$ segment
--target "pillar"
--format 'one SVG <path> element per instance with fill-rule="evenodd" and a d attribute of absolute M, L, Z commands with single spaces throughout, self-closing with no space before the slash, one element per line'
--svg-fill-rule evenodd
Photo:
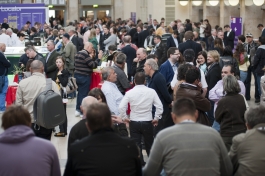
<path fill-rule="evenodd" d="M 220 0 L 219 5 L 220 3 L 220 25 L 222 28 L 225 24 L 225 15 L 226 17 L 225 13 L 225 9 L 224 6 L 225 8 L 224 0 Z"/>
<path fill-rule="evenodd" d="M 79 16 L 78 0 L 67 0 L 67 10 L 68 8 L 67 12 L 68 11 L 67 15 L 67 19 L 71 21 L 77 20 L 79 19 L 78 14 Z"/>

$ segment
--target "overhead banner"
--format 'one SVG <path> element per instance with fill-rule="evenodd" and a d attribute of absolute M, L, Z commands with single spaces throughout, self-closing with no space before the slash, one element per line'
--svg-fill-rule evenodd
<path fill-rule="evenodd" d="M 235 49 L 238 42 L 238 36 L 243 34 L 242 18 L 243 17 L 230 17 L 230 25 L 231 29 L 235 31 L 234 47 Z"/>
<path fill-rule="evenodd" d="M 1 4 L 0 7 L 0 16 L 3 20 L 3 18 L 7 18 L 8 19 L 8 23 L 11 28 L 16 28 L 20 30 L 26 23 L 28 21 L 29 21 L 31 22 L 31 26 L 33 26 L 35 22 L 40 22 L 38 23 L 44 24 L 45 23 L 46 15 L 46 8 L 44 4 Z"/>

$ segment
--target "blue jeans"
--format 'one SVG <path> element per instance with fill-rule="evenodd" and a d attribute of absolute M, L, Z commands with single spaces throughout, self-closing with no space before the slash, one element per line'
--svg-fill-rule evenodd
<path fill-rule="evenodd" d="M 91 75 L 86 75 L 75 73 L 74 76 L 76 78 L 76 82 L 78 87 L 77 91 L 78 91 L 77 97 L 76 110 L 77 111 L 81 112 L 80 107 L 81 104 L 84 97 L 88 96 L 89 88 L 90 90 L 91 79 Z"/>
<path fill-rule="evenodd" d="M 261 94 L 261 92 L 260 81 L 262 76 L 260 76 L 255 73 L 256 75 L 257 81 L 256 79 L 258 86 L 259 98 Z"/>
<path fill-rule="evenodd" d="M 245 82 L 246 78 L 247 78 L 248 72 L 246 71 L 241 71 L 240 69 L 240 81 Z"/>
<path fill-rule="evenodd" d="M 212 126 L 212 128 L 213 128 L 219 132 L 220 132 L 220 124 L 214 120 L 214 122 Z"/>
<path fill-rule="evenodd" d="M 5 103 L 7 90 L 8 88 L 8 78 L 9 77 L 5 76 L 5 80 L 4 85 L 2 91 L 1 93 L 0 91 L 0 111 L 5 111 L 6 109 Z"/>

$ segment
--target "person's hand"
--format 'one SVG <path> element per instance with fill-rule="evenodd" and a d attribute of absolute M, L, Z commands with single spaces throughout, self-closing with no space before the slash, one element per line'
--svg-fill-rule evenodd
<path fill-rule="evenodd" d="M 24 66 L 24 64 L 21 64 L 22 69 Z"/>
<path fill-rule="evenodd" d="M 113 123 L 123 123 L 122 118 L 121 118 L 117 116 L 113 115 L 111 116 Z"/>
<path fill-rule="evenodd" d="M 158 120 L 154 119 L 152 121 L 153 126 L 157 126 L 158 124 Z"/>
<path fill-rule="evenodd" d="M 140 60 L 138 58 L 134 58 L 133 62 L 138 62 Z"/>
<path fill-rule="evenodd" d="M 101 49 L 98 54 L 98 59 L 102 59 L 103 53 L 103 51 Z"/>
<path fill-rule="evenodd" d="M 125 123 L 129 123 L 130 121 L 130 119 L 129 118 L 125 118 L 124 121 Z"/>
<path fill-rule="evenodd" d="M 198 60 L 196 60 L 196 67 L 199 67 L 200 65 L 198 62 Z"/>

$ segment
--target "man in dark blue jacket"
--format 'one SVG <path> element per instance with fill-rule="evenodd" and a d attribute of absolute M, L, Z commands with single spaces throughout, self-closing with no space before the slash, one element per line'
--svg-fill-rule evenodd
<path fill-rule="evenodd" d="M 253 69 L 254 67 L 254 73 L 256 74 L 258 86 L 259 93 L 259 97 L 261 95 L 260 82 L 261 77 L 264 75 L 265 58 L 265 37 L 259 37 L 259 43 L 261 44 L 258 48 L 255 55 L 254 60 Z"/>
<path fill-rule="evenodd" d="M 8 69 L 11 65 L 9 61 L 6 58 L 4 54 L 4 53 L 6 49 L 6 45 L 4 43 L 0 43 L 0 80 L 1 78 L 0 83 L 0 114 L 4 111 L 5 111 L 6 107 L 5 104 L 6 94 L 8 86 L 8 79 L 7 75 L 8 73 Z"/>
<path fill-rule="evenodd" d="M 155 130 L 156 135 L 161 129 L 174 125 L 173 121 L 171 117 L 170 111 L 170 107 L 172 102 L 172 99 L 168 91 L 166 81 L 164 77 L 161 73 L 158 72 L 158 67 L 157 62 L 153 59 L 147 59 L 144 65 L 144 70 L 146 75 L 151 77 L 151 78 L 148 84 L 148 87 L 154 89 L 158 95 L 163 105 L 163 110 L 162 119 L 160 119 L 158 125 Z M 153 111 L 154 113 L 154 108 Z"/>

